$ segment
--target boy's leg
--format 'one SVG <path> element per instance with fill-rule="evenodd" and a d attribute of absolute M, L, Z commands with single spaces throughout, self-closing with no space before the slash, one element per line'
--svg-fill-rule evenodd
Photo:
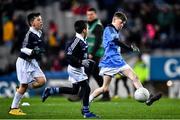
<path fill-rule="evenodd" d="M 111 80 L 112 77 L 107 75 L 104 75 L 103 78 L 103 86 L 99 88 L 95 89 L 95 91 L 91 94 L 89 98 L 89 102 L 92 102 L 92 100 L 104 92 L 108 91 Z"/>
<path fill-rule="evenodd" d="M 136 89 L 137 89 L 141 87 L 143 87 L 139 79 L 138 78 L 138 77 L 135 73 L 135 72 L 130 68 L 127 69 L 122 71 L 122 73 L 130 79 L 131 79 Z"/>
<path fill-rule="evenodd" d="M 82 98 L 83 102 L 83 106 L 89 106 L 89 100 L 90 88 L 89 84 L 87 80 L 83 80 L 85 81 L 78 82 L 78 83 L 80 86 L 82 90 L 83 92 L 84 90 Z"/>
<path fill-rule="evenodd" d="M 79 84 L 74 83 L 72 88 L 70 87 L 57 87 L 45 88 L 44 92 L 43 90 L 42 98 L 42 102 L 44 102 L 50 95 L 61 94 L 70 94 L 74 95 L 78 93 L 80 87 Z"/>
<path fill-rule="evenodd" d="M 23 113 L 19 107 L 19 104 L 22 98 L 28 87 L 28 84 L 21 84 L 19 88 L 18 90 L 17 88 L 17 90 L 13 99 L 13 100 L 10 111 L 9 110 L 9 114 L 16 115 L 25 115 L 27 114 Z"/>
<path fill-rule="evenodd" d="M 114 93 L 114 97 L 118 96 L 118 84 L 120 80 L 120 76 L 121 75 L 117 74 L 115 76 L 115 84 Z"/>
<path fill-rule="evenodd" d="M 94 68 L 92 72 L 92 77 L 93 75 L 94 79 L 97 83 L 99 87 L 102 87 L 103 83 L 103 77 L 99 75 L 99 70 L 100 72 L 97 62 L 94 66 Z M 102 94 L 102 98 L 99 100 L 104 101 L 110 101 L 111 99 L 109 93 L 109 91 L 107 91 Z"/>
<path fill-rule="evenodd" d="M 143 87 L 137 76 L 131 68 L 129 69 L 127 69 L 123 71 L 123 74 L 127 76 L 128 78 L 132 80 L 135 87 L 137 89 L 141 87 Z M 160 99 L 162 96 L 162 95 L 163 94 L 159 93 L 155 95 L 152 95 L 151 93 L 151 95 L 147 101 L 146 100 L 146 105 L 150 106 L 151 105 L 156 101 Z"/>
<path fill-rule="evenodd" d="M 130 90 L 127 84 L 127 82 L 128 78 L 124 76 L 123 75 L 122 80 L 125 88 L 126 88 L 128 95 L 128 97 L 132 96 L 130 94 Z"/>
<path fill-rule="evenodd" d="M 89 84 L 87 80 L 82 81 L 77 83 L 81 86 L 82 91 L 84 91 L 83 94 L 82 99 L 83 101 L 82 114 L 84 117 L 85 118 L 95 118 L 99 117 L 97 116 L 91 112 L 89 110 L 89 100 L 90 88 Z"/>
<path fill-rule="evenodd" d="M 28 88 L 30 88 L 30 89 L 42 87 L 46 82 L 46 78 L 43 76 L 41 77 L 35 77 L 35 81 L 32 82 L 28 84 Z"/>

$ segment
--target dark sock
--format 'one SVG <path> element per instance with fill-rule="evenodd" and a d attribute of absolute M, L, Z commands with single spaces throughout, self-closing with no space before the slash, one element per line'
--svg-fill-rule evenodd
<path fill-rule="evenodd" d="M 50 88 L 50 93 L 51 95 L 59 93 L 59 88 L 55 87 L 51 87 L 53 88 Z"/>
<path fill-rule="evenodd" d="M 83 113 L 89 113 L 89 106 L 83 106 L 83 110 L 82 108 Z"/>

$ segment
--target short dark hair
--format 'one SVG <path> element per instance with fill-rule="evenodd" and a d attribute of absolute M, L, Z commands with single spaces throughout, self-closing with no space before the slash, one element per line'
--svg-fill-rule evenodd
<path fill-rule="evenodd" d="M 126 15 L 122 12 L 115 12 L 114 16 L 112 17 L 117 17 L 121 19 L 121 20 L 126 22 L 127 20 L 127 19 Z"/>
<path fill-rule="evenodd" d="M 94 8 L 90 8 L 86 11 L 92 11 L 96 13 L 96 9 Z"/>
<path fill-rule="evenodd" d="M 83 30 L 87 28 L 87 21 L 83 20 L 77 20 L 74 24 L 74 28 L 77 33 L 82 33 Z"/>
<path fill-rule="evenodd" d="M 41 15 L 40 13 L 30 13 L 27 17 L 28 22 L 29 26 L 31 26 L 31 22 L 36 18 L 34 17 L 37 17 Z"/>

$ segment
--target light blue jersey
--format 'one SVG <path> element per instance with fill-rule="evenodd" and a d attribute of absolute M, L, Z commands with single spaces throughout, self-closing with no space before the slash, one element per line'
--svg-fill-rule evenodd
<path fill-rule="evenodd" d="M 122 57 L 120 51 L 121 53 L 121 49 L 120 46 L 116 45 L 113 40 L 117 39 L 120 40 L 120 35 L 119 33 L 113 25 L 108 25 L 105 29 L 103 35 L 103 46 L 105 50 L 104 56 L 103 57 L 99 64 L 99 67 L 106 67 L 110 68 L 121 67 L 125 65 L 126 65 L 126 63 Z"/>

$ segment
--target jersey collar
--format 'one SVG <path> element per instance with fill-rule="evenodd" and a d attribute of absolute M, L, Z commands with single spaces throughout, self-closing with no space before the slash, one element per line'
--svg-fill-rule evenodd
<path fill-rule="evenodd" d="M 119 32 L 119 30 L 117 30 L 113 24 L 109 24 L 108 26 L 112 27 L 117 31 L 115 32 Z"/>
<path fill-rule="evenodd" d="M 81 34 L 77 33 L 76 32 L 76 37 L 84 41 L 85 41 L 85 40 Z"/>
<path fill-rule="evenodd" d="M 38 31 L 32 27 L 30 27 L 29 31 L 33 32 L 35 34 L 39 37 L 41 37 L 42 33 L 41 29 L 40 31 L 39 29 Z"/>

